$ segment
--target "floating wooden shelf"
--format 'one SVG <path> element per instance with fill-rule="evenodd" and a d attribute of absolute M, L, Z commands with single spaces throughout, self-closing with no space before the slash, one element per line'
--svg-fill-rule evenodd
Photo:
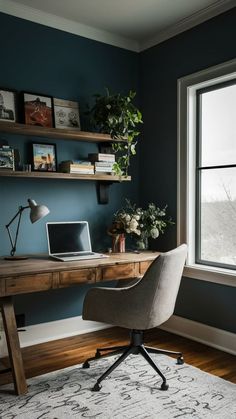
<path fill-rule="evenodd" d="M 0 132 L 2 132 L 17 135 L 22 135 L 36 137 L 42 137 L 66 140 L 70 140 L 83 142 L 104 143 L 108 145 L 113 142 L 119 142 L 122 140 L 114 140 L 108 134 L 80 131 L 68 129 L 47 128 L 38 126 L 28 125 L 18 123 L 0 122 Z M 129 181 L 131 180 L 131 176 L 123 177 L 107 174 L 75 174 L 55 172 L 31 172 L 0 170 L 0 177 L 14 177 L 23 178 L 46 179 L 81 180 L 98 181 L 98 199 L 99 203 L 104 204 L 108 203 L 108 193 L 109 185 L 114 182 Z"/>
<path fill-rule="evenodd" d="M 131 176 L 124 177 L 120 177 L 116 175 L 104 174 L 73 174 L 69 173 L 51 172 L 28 172 L 18 171 L 0 170 L 0 177 L 14 177 L 42 179 L 54 179 L 77 180 L 88 180 L 92 181 L 93 180 L 102 182 L 107 181 L 112 183 L 114 182 L 129 181 L 131 180 Z"/>
<path fill-rule="evenodd" d="M 89 142 L 97 142 L 95 143 L 104 142 L 120 142 L 117 140 L 111 139 L 111 137 L 107 134 L 98 133 L 73 130 L 67 129 L 47 128 L 38 126 L 28 125 L 18 123 L 0 122 L 0 131 L 3 132 L 13 134 L 41 137 L 60 139 Z"/>

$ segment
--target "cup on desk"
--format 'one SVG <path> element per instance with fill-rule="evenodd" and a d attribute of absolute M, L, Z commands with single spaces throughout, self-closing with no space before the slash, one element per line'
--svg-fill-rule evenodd
<path fill-rule="evenodd" d="M 23 171 L 26 172 L 31 172 L 31 164 L 23 164 Z"/>

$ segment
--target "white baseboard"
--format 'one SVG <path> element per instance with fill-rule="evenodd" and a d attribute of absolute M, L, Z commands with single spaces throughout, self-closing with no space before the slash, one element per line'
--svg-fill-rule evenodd
<path fill-rule="evenodd" d="M 236 334 L 220 329 L 213 327 L 194 321 L 178 316 L 174 315 L 166 322 L 160 328 L 167 331 L 190 339 L 207 345 L 231 354 L 236 355 Z"/>
<path fill-rule="evenodd" d="M 25 347 L 54 340 L 60 339 L 81 334 L 84 334 L 111 327 L 110 325 L 98 322 L 88 321 L 83 320 L 81 315 L 76 317 L 38 324 L 21 328 L 24 331 L 19 331 L 19 338 L 21 347 Z M 0 357 L 6 356 L 7 354 L 6 340 L 3 332 L 0 341 Z"/>
<path fill-rule="evenodd" d="M 84 321 L 80 315 L 76 317 L 39 324 L 26 327 L 24 332 L 19 332 L 20 343 L 21 347 L 29 346 L 45 342 L 82 334 L 88 333 L 111 327 L 113 326 L 107 324 L 89 321 Z M 177 316 L 173 315 L 169 320 L 160 327 L 162 329 L 170 332 L 210 346 L 234 355 L 236 355 L 236 334 L 220 329 L 215 328 L 201 323 Z M 1 337 L 4 338 L 0 340 L 0 357 L 5 356 L 7 353 L 4 336 Z"/>
<path fill-rule="evenodd" d="M 88 333 L 107 328 L 112 327 L 106 324 L 92 321 L 86 321 L 82 319 L 82 315 L 70 318 L 44 323 L 34 325 L 24 328 L 25 331 L 19 333 L 20 343 L 21 347 L 31 346 L 36 344 L 50 341 L 64 338 L 77 335 Z"/>

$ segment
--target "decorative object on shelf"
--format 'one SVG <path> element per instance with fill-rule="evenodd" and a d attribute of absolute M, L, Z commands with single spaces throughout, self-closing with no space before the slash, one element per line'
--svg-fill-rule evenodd
<path fill-rule="evenodd" d="M 8 89 L 0 88 L 0 121 L 16 122 L 16 92 Z"/>
<path fill-rule="evenodd" d="M 54 109 L 54 113 L 55 127 L 61 129 L 71 129 L 80 130 L 81 128 L 80 123 L 79 106 L 78 102 L 66 100 L 55 98 L 53 98 Z"/>
<path fill-rule="evenodd" d="M 2 146 L 0 149 L 0 170 L 11 170 L 11 171 L 15 170 L 14 157 L 14 149 L 13 149 L 9 146 Z"/>
<path fill-rule="evenodd" d="M 33 93 L 23 92 L 22 95 L 23 95 L 24 117 L 25 124 L 38 126 L 45 127 L 53 127 L 53 104 L 52 97 Z"/>
<path fill-rule="evenodd" d="M 56 172 L 57 168 L 56 148 L 56 144 L 34 143 L 32 145 L 32 169 L 35 171 L 39 171 Z"/>
<path fill-rule="evenodd" d="M 27 259 L 27 257 L 23 256 L 15 256 L 17 242 L 22 213 L 25 209 L 30 208 L 30 219 L 32 224 L 49 214 L 49 209 L 44 205 L 38 205 L 34 200 L 28 199 L 28 205 L 23 207 L 24 206 L 20 206 L 17 212 L 14 216 L 6 226 L 6 227 L 9 237 L 11 245 L 11 256 L 5 257 L 5 259 L 9 260 L 20 260 Z M 18 217 L 18 221 L 16 229 L 15 237 L 13 240 L 12 235 L 10 229 L 11 224 L 12 224 L 17 217 Z"/>
<path fill-rule="evenodd" d="M 113 218 L 113 222 L 111 227 L 108 231 L 108 233 L 113 235 L 118 234 L 126 234 L 130 235 L 135 239 L 136 243 L 136 248 L 140 250 L 148 250 L 148 241 L 149 237 L 154 239 L 158 238 L 159 234 L 164 232 L 166 228 L 169 224 L 174 224 L 170 218 L 166 220 L 166 213 L 167 205 L 162 210 L 153 203 L 149 203 L 147 208 L 136 207 L 136 204 L 131 204 L 131 202 L 126 199 L 126 205 L 115 213 Z"/>
<path fill-rule="evenodd" d="M 31 172 L 31 164 L 23 164 L 22 169 L 24 172 Z"/>
<path fill-rule="evenodd" d="M 110 134 L 112 139 L 121 140 L 112 144 L 112 149 L 117 155 L 116 161 L 113 165 L 113 171 L 118 175 L 122 175 L 127 176 L 130 163 L 130 156 L 136 154 L 135 146 L 137 142 L 136 139 L 140 132 L 136 129 L 138 124 L 143 123 L 141 113 L 132 102 L 136 95 L 136 92 L 130 91 L 126 97 L 119 94 L 110 94 L 109 90 L 106 87 L 106 95 L 104 96 L 98 95 L 100 94 L 95 95 L 95 104 L 89 112 L 93 125 L 101 132 Z"/>

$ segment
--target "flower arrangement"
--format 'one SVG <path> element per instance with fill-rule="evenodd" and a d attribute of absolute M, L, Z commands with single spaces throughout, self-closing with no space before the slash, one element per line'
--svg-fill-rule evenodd
<path fill-rule="evenodd" d="M 168 224 L 174 224 L 170 219 L 166 219 L 166 212 L 167 206 L 161 209 L 153 203 L 149 203 L 146 209 L 144 209 L 136 206 L 136 204 L 132 204 L 129 200 L 126 200 L 126 205 L 114 214 L 112 226 L 109 230 L 109 234 L 113 235 L 128 234 L 132 235 L 137 238 L 136 242 L 138 249 L 144 249 L 148 248 L 148 238 L 150 237 L 154 239 L 158 237 L 160 233 L 163 234 Z"/>

